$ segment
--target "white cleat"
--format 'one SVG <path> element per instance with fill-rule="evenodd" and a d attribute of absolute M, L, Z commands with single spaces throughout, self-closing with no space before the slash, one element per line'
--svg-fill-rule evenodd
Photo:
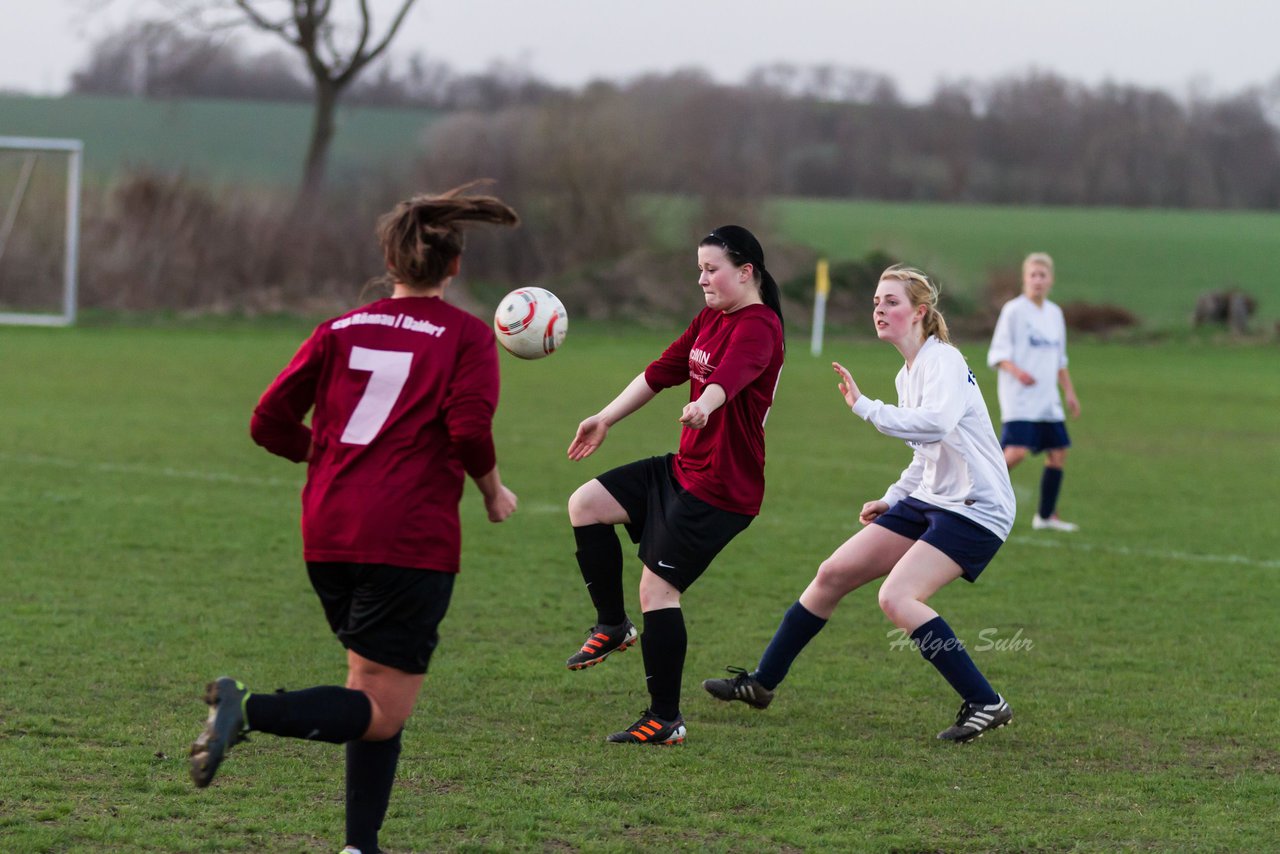
<path fill-rule="evenodd" d="M 1077 524 L 1064 521 L 1055 516 L 1044 518 L 1037 515 L 1033 517 L 1032 526 L 1034 530 L 1053 530 L 1065 532 L 1074 532 L 1080 530 Z"/>

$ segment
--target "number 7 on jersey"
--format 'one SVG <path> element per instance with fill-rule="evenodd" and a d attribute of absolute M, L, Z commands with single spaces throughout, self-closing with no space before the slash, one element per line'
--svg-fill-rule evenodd
<path fill-rule="evenodd" d="M 386 422 L 409 377 L 413 354 L 409 352 L 380 350 L 354 346 L 351 351 L 348 366 L 351 370 L 372 372 L 363 394 L 353 412 L 340 440 L 344 444 L 367 445 L 373 440 Z"/>

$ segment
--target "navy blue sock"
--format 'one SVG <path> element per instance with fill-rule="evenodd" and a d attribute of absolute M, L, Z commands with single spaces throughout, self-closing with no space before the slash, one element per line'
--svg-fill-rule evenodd
<path fill-rule="evenodd" d="M 365 692 L 335 686 L 321 686 L 298 691 L 263 694 L 252 694 L 246 699 L 245 712 L 250 729 L 285 737 L 318 740 L 333 743 L 343 743 L 359 739 L 368 728 L 372 714 L 372 706 Z"/>
<path fill-rule="evenodd" d="M 644 631 L 640 639 L 648 690 L 651 697 L 650 711 L 654 716 L 670 721 L 679 716 L 682 674 L 687 648 L 687 634 L 682 610 L 676 607 L 643 612 Z"/>
<path fill-rule="evenodd" d="M 623 560 L 620 542 L 613 525 L 593 524 L 572 528 L 577 546 L 576 557 L 589 594 L 597 612 L 598 625 L 617 626 L 626 620 L 623 590 Z"/>
<path fill-rule="evenodd" d="M 1039 511 L 1040 518 L 1049 519 L 1056 511 L 1056 506 L 1063 478 L 1063 470 L 1059 468 L 1044 467 L 1040 488 Z"/>
<path fill-rule="evenodd" d="M 378 834 L 386 814 L 401 748 L 401 731 L 390 739 L 382 741 L 348 741 L 346 747 L 346 845 L 357 848 L 366 854 L 378 851 Z"/>
<path fill-rule="evenodd" d="M 911 637 L 917 644 L 922 656 L 934 666 L 965 701 L 974 704 L 989 705 L 997 702 L 998 696 L 978 669 L 961 643 L 947 623 L 939 616 L 928 621 L 911 633 Z"/>
<path fill-rule="evenodd" d="M 765 687 L 772 690 L 784 679 L 792 663 L 812 638 L 827 624 L 827 620 L 816 616 L 797 601 L 787 611 L 765 651 L 753 676 Z"/>

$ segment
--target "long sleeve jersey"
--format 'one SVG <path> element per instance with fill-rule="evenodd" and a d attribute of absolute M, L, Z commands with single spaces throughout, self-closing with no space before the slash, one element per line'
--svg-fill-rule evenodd
<path fill-rule="evenodd" d="M 486 323 L 434 296 L 381 300 L 320 324 L 262 396 L 251 419 L 251 437 L 268 450 L 295 462 L 310 458 L 302 499 L 302 531 L 305 560 L 376 563 L 457 573 L 461 543 L 458 507 L 466 474 L 482 477 L 496 464 L 491 425 L 500 389 L 496 345 Z M 314 408 L 310 428 L 303 422 L 307 412 Z"/>
<path fill-rule="evenodd" d="M 882 499 L 891 506 L 907 495 L 970 519 L 1005 540 L 1012 529 L 1016 506 L 1007 466 L 976 379 L 959 350 L 931 336 L 926 340 L 910 368 L 904 366 L 895 379 L 899 405 L 895 406 L 862 396 L 854 403 L 853 412 L 874 425 L 883 434 L 903 439 L 913 451 L 912 461 L 897 481 L 889 487 Z"/>
<path fill-rule="evenodd" d="M 1028 387 L 1007 371 L 998 371 L 997 389 L 1003 422 L 1018 421 L 1059 422 L 1064 420 L 1064 412 L 1058 388 L 1058 371 L 1067 366 L 1065 321 L 1060 307 L 1046 299 L 1041 307 L 1023 294 L 1006 303 L 1001 310 L 987 357 L 988 367 L 996 368 L 1001 361 L 1009 360 L 1035 378 L 1036 382 Z"/>
<path fill-rule="evenodd" d="M 764 427 L 774 396 L 784 358 L 782 327 L 776 313 L 757 303 L 728 314 L 704 307 L 685 332 L 645 369 L 645 379 L 655 392 L 689 381 L 689 401 L 698 400 L 708 384 L 720 384 L 726 395 L 726 403 L 711 414 L 703 429 L 682 428 L 679 451 L 673 462 L 673 472 L 678 482 L 698 498 L 721 509 L 747 515 L 758 515 L 764 493 L 765 440 Z"/>

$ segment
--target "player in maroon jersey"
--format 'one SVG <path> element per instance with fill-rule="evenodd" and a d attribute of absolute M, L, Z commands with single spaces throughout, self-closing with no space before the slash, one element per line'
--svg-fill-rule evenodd
<path fill-rule="evenodd" d="M 491 523 L 504 521 L 516 508 L 516 496 L 501 482 L 491 428 L 498 397 L 499 375 L 495 343 L 488 324 L 441 299 L 460 267 L 465 223 L 518 224 L 517 213 L 494 197 L 467 194 L 468 184 L 437 196 L 415 196 L 378 219 L 377 236 L 386 260 L 392 295 L 320 324 L 262 396 L 250 422 L 252 438 L 270 452 L 309 466 L 302 497 L 302 533 L 307 571 L 333 631 L 348 652 L 346 687 L 324 686 L 289 692 L 251 693 L 237 680 L 223 676 L 207 686 L 208 722 L 191 749 L 191 776 L 198 787 L 208 786 L 230 747 L 251 731 L 346 744 L 347 848 L 372 854 L 389 799 L 401 745 L 401 731 L 416 702 L 451 594 L 461 548 L 458 507 L 466 474 L 478 485 Z M 302 421 L 313 410 L 310 428 Z"/>
<path fill-rule="evenodd" d="M 577 489 L 567 504 L 577 546 L 576 556 L 598 617 L 583 647 L 566 661 L 570 670 L 584 669 L 637 642 L 637 630 L 626 614 L 622 587 L 623 557 L 615 525 L 624 523 L 643 563 L 639 592 L 644 631 L 640 640 L 651 704 L 633 726 L 607 737 L 614 743 L 673 744 L 684 742 L 686 728 L 678 706 L 687 638 L 680 602 L 682 593 L 701 575 L 718 552 L 758 514 L 764 491 L 764 427 L 785 355 L 779 288 L 765 268 L 762 246 L 747 229 L 732 225 L 718 228 L 700 242 L 698 250 L 699 281 L 706 304 L 687 330 L 600 412 L 582 421 L 567 453 L 573 461 L 590 456 L 604 440 L 611 426 L 651 400 L 660 391 L 689 381 L 691 393 L 679 419 L 683 427 L 677 454 L 641 460 L 606 472 Z"/>

